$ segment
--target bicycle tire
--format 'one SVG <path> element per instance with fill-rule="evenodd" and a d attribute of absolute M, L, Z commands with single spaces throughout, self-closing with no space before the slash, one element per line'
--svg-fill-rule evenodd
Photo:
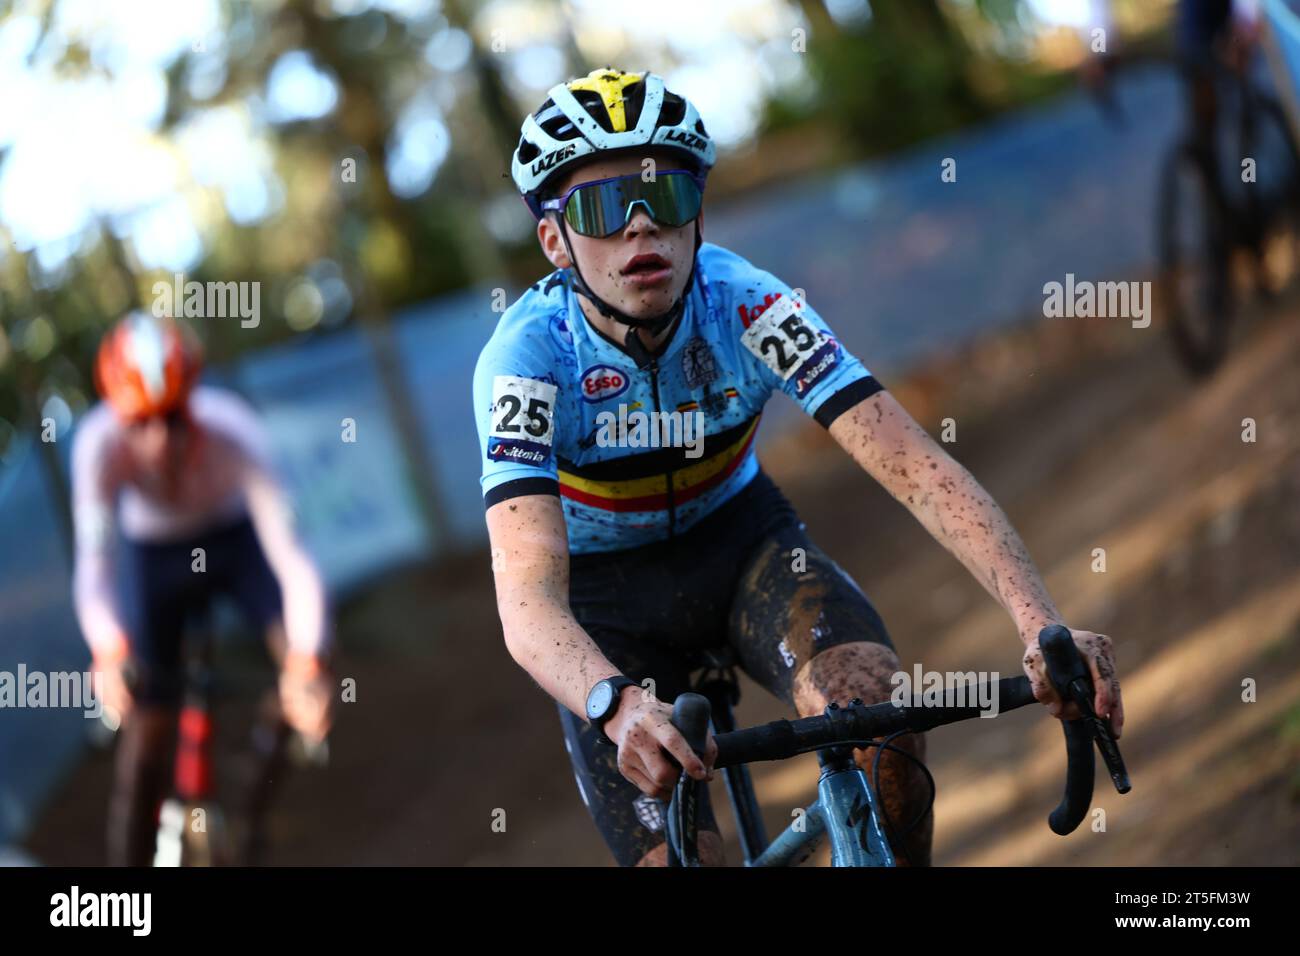
<path fill-rule="evenodd" d="M 1256 156 L 1261 142 L 1273 141 L 1282 144 L 1288 168 L 1275 184 L 1261 183 L 1262 193 L 1251 207 L 1258 219 L 1251 218 L 1247 230 L 1253 254 L 1258 258 L 1262 271 L 1269 243 L 1282 231 L 1288 234 L 1291 259 L 1287 270 L 1286 281 L 1281 287 L 1264 290 L 1270 295 L 1280 293 L 1296 282 L 1300 264 L 1300 151 L 1281 103 L 1269 93 L 1252 92 L 1255 123 L 1273 126 L 1272 136 L 1255 134 L 1255 142 L 1243 142 L 1240 150 L 1245 155 Z"/>
<path fill-rule="evenodd" d="M 1206 376 L 1218 367 L 1227 353 L 1235 304 L 1232 296 L 1230 268 L 1231 240 L 1229 217 L 1221 194 L 1211 185 L 1205 165 L 1190 146 L 1180 145 L 1171 150 L 1162 170 L 1157 216 L 1159 279 L 1170 338 L 1183 365 L 1196 378 Z M 1205 228 L 1199 237 L 1203 254 L 1195 257 L 1181 248 L 1179 227 L 1195 200 L 1205 212 Z M 1184 295 L 1180 285 L 1181 273 L 1188 268 L 1199 268 L 1203 275 L 1204 294 Z M 1194 183 L 1200 197 L 1194 197 L 1184 183 Z"/>

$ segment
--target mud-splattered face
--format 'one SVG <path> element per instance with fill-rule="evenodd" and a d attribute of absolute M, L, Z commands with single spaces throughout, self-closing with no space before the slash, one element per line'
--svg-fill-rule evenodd
<path fill-rule="evenodd" d="M 668 310 L 682 293 L 691 270 L 697 221 L 703 231 L 703 212 L 696 221 L 675 228 L 659 225 L 639 206 L 621 231 L 605 239 L 586 237 L 566 229 L 581 274 L 595 293 L 616 309 L 637 318 L 659 315 Z M 635 154 L 597 160 L 574 171 L 559 184 L 558 194 L 579 183 L 643 172 L 643 158 L 652 158 L 659 170 L 681 168 L 681 161 L 672 153 L 651 149 L 644 157 Z M 558 268 L 572 267 L 554 214 L 547 214 L 538 225 L 538 239 L 547 258 Z"/>

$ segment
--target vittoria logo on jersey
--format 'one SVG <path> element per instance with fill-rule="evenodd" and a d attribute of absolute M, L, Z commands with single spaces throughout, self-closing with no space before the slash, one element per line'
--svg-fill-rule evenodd
<path fill-rule="evenodd" d="M 809 390 L 830 370 L 838 364 L 841 351 L 836 340 L 828 337 L 825 343 L 811 356 L 807 359 L 795 376 L 795 392 L 801 396 Z"/>
<path fill-rule="evenodd" d="M 607 365 L 595 365 L 583 372 L 581 389 L 583 399 L 590 403 L 594 403 L 614 398 L 624 393 L 630 385 L 630 376 L 621 370 Z"/>
<path fill-rule="evenodd" d="M 545 464 L 549 456 L 550 449 L 545 446 L 522 441 L 494 440 L 489 443 L 488 458 L 499 461 L 511 461 L 525 464 L 538 465 Z"/>
<path fill-rule="evenodd" d="M 774 303 L 782 297 L 782 292 L 767 293 L 762 303 L 749 308 L 742 304 L 738 306 L 737 310 L 743 324 L 747 328 L 769 308 Z"/>

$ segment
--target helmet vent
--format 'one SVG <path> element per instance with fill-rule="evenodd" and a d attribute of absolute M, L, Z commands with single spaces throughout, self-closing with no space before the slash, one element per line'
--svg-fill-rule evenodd
<path fill-rule="evenodd" d="M 665 94 L 658 125 L 663 126 L 676 126 L 681 124 L 685 117 L 686 107 L 685 101 L 678 95 L 669 92 Z"/>
<path fill-rule="evenodd" d="M 602 98 L 598 93 L 588 90 L 578 90 L 573 92 L 575 98 L 589 115 L 607 132 L 613 132 L 612 124 Z"/>
<path fill-rule="evenodd" d="M 521 138 L 517 151 L 518 161 L 525 164 L 530 163 L 540 154 L 540 149 L 534 144 L 525 139 Z"/>

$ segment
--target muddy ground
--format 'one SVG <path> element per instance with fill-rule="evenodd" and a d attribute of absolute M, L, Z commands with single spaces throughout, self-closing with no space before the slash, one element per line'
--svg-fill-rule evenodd
<path fill-rule="evenodd" d="M 1042 321 L 937 359 L 907 380 L 885 383 L 933 432 L 942 417 L 956 420 L 957 442 L 948 447 L 1001 502 L 1027 542 L 1069 624 L 1109 634 L 1116 643 L 1127 715 L 1123 744 L 1134 791 L 1119 797 L 1100 773 L 1095 804 L 1105 815 L 1065 839 L 1051 833 L 1044 822 L 1064 779 L 1060 726 L 1037 706 L 931 732 L 928 761 L 938 785 L 935 861 L 949 865 L 1294 864 L 1300 862 L 1300 326 L 1295 302 L 1249 320 L 1230 362 L 1210 381 L 1194 385 L 1176 365 L 1159 326 L 1138 331 L 1112 319 Z M 510 659 L 499 634 L 486 552 L 394 575 L 340 611 L 341 675 L 356 679 L 357 701 L 342 705 L 328 769 L 299 769 L 286 776 L 271 821 L 274 864 L 610 865 L 573 782 L 552 703 Z M 765 448 L 763 462 L 799 508 L 815 538 L 872 596 L 890 629 L 906 668 L 1018 672 L 1020 649 L 1009 619 L 952 558 L 812 424 Z M 103 802 L 110 766 L 108 752 L 92 750 L 47 808 L 25 846 L 44 863 L 102 863 Z M 754 769 L 771 833 L 815 793 L 814 757 Z M 222 708 L 221 757 L 230 771 L 241 767 L 252 701 L 247 655 L 226 653 L 238 689 Z M 761 689 L 747 683 L 738 718 L 746 724 L 786 715 Z M 728 836 L 733 830 L 720 783 L 713 797 Z M 1258 441 L 1242 442 L 1245 418 L 1256 421 Z M 1092 570 L 1097 548 L 1105 549 L 1105 573 Z M 1243 702 L 1244 681 L 1254 682 L 1255 702 Z M 505 833 L 492 828 L 497 810 L 505 810 Z"/>

